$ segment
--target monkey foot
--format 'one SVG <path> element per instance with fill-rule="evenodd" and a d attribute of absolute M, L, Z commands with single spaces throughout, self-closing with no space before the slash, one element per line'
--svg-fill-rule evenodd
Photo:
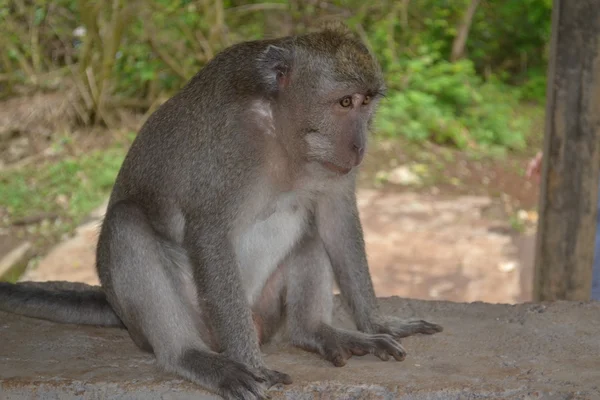
<path fill-rule="evenodd" d="M 341 367 L 345 365 L 347 360 L 353 356 L 363 356 L 369 354 L 373 354 L 382 360 L 387 361 L 392 357 L 398 361 L 404 360 L 406 356 L 406 352 L 402 345 L 390 335 L 386 334 L 368 334 L 360 332 L 349 331 L 338 329 L 328 326 L 324 326 L 309 339 L 295 344 L 307 350 L 319 353 L 327 360 L 331 362 L 336 366 Z"/>

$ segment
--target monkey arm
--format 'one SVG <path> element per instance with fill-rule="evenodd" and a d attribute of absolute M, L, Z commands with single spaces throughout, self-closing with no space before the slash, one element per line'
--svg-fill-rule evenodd
<path fill-rule="evenodd" d="M 186 229 L 186 237 L 187 247 L 190 251 L 190 259 L 194 273 L 194 277 L 198 290 L 198 299 L 206 308 L 221 351 L 228 357 L 256 368 L 263 368 L 257 333 L 255 329 L 251 311 L 246 298 L 235 256 L 233 247 L 224 228 L 207 232 L 202 226 L 225 226 L 217 221 L 205 221 L 195 224 Z"/>
<path fill-rule="evenodd" d="M 317 205 L 317 228 L 325 247 L 332 266 L 335 278 L 341 291 L 342 298 L 352 314 L 358 329 L 365 332 L 374 332 L 374 324 L 378 316 L 378 308 L 374 289 L 368 267 L 362 228 L 357 207 L 355 193 L 353 188 L 346 188 L 336 196 L 327 197 Z"/>
<path fill-rule="evenodd" d="M 384 316 L 380 314 L 373 286 L 368 267 L 361 223 L 359 217 L 354 188 L 346 188 L 345 194 L 329 198 L 317 205 L 317 224 L 319 233 L 323 241 L 331 263 L 333 271 L 343 298 L 352 314 L 358 330 L 368 333 L 378 333 L 389 334 L 396 338 L 400 338 L 416 334 L 434 334 L 443 330 L 442 326 L 419 319 L 401 319 L 394 316 Z"/>

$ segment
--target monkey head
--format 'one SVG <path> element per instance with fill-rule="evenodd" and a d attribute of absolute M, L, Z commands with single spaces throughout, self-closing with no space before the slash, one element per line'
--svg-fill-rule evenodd
<path fill-rule="evenodd" d="M 303 162 L 318 164 L 330 173 L 345 175 L 360 164 L 364 156 L 368 135 L 377 104 L 386 89 L 379 64 L 364 44 L 345 29 L 329 28 L 318 32 L 289 38 L 267 47 L 261 58 L 263 78 L 271 102 L 270 114 L 273 120 L 274 134 L 280 136 L 282 145 L 286 147 L 289 153 L 295 152 L 301 155 Z"/>

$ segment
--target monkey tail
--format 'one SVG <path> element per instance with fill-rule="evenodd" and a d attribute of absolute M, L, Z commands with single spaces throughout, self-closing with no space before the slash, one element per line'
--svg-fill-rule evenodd
<path fill-rule="evenodd" d="M 50 282 L 21 282 L 16 284 L 0 282 L 0 310 L 29 317 L 47 320 L 61 323 L 125 328 L 123 324 L 108 302 L 102 288 L 81 283 L 52 281 Z"/>

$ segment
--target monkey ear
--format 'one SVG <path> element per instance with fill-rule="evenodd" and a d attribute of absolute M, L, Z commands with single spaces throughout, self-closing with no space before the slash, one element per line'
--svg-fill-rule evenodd
<path fill-rule="evenodd" d="M 278 92 L 290 84 L 290 77 L 293 59 L 292 52 L 288 49 L 273 45 L 269 45 L 259 58 L 259 70 L 269 93 L 273 94 Z"/>

